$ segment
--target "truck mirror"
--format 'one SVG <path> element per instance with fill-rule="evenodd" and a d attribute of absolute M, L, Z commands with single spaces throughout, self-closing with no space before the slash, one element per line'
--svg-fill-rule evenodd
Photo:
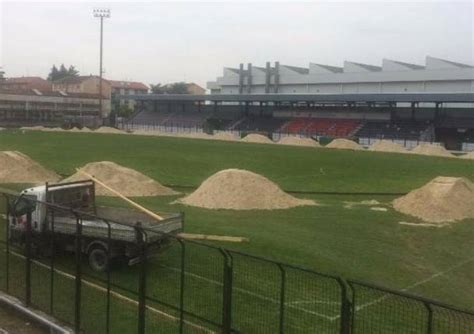
<path fill-rule="evenodd" d="M 36 208 L 35 196 L 20 195 L 14 202 L 12 207 L 13 215 L 17 217 L 20 216 L 30 213 L 34 212 Z"/>

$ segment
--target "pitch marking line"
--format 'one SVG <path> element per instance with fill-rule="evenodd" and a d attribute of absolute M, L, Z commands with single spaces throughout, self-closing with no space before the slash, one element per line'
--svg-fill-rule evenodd
<path fill-rule="evenodd" d="M 330 316 L 293 305 L 293 304 L 298 303 L 316 303 L 327 304 L 338 303 L 336 302 L 314 301 L 296 301 L 294 302 L 289 302 L 284 304 L 288 306 L 287 307 L 323 318 L 332 321 L 336 319 L 336 316 Z M 242 288 L 233 287 L 233 289 L 247 295 L 271 302 L 276 304 L 280 304 L 280 300 L 275 299 L 258 294 Z M 185 271 L 186 275 L 214 284 L 221 286 L 223 285 L 223 283 L 192 273 Z M 160 264 L 163 267 L 172 270 L 176 272 L 180 272 L 180 269 Z"/>

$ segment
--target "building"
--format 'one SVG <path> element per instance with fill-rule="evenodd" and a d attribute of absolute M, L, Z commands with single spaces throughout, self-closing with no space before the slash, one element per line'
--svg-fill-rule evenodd
<path fill-rule="evenodd" d="M 206 93 L 206 89 L 194 83 L 187 83 L 187 85 L 188 93 L 194 95 L 202 95 Z"/>
<path fill-rule="evenodd" d="M 61 126 L 67 124 L 94 127 L 102 125 L 103 117 L 99 107 L 99 99 L 97 95 L 81 93 L 70 93 L 50 91 L 42 92 L 36 90 L 0 90 L 0 124 L 5 126 L 38 125 Z"/>
<path fill-rule="evenodd" d="M 265 67 L 252 66 L 249 62 L 245 70 L 243 63 L 237 68 L 224 68 L 222 77 L 207 83 L 207 88 L 214 94 L 350 94 L 407 93 L 474 93 L 474 66 L 427 56 L 424 65 L 417 65 L 383 58 L 382 66 L 377 66 L 347 61 L 340 67 L 311 63 L 306 68 L 279 64 L 277 61 L 272 67 L 268 61 Z"/>
<path fill-rule="evenodd" d="M 127 106 L 133 111 L 135 106 L 135 101 L 129 97 L 130 95 L 139 94 L 148 94 L 149 87 L 144 84 L 140 82 L 128 81 L 123 81 L 109 80 L 112 90 L 112 99 L 114 107 Z"/>
<path fill-rule="evenodd" d="M 0 81 L 0 89 L 5 90 L 15 91 L 22 90 L 31 90 L 35 89 L 43 92 L 52 91 L 52 86 L 51 82 L 40 77 L 32 77 L 15 77 L 7 78 L 4 80 Z"/>
<path fill-rule="evenodd" d="M 1 67 L 0 68 L 0 82 L 4 80 L 4 73 L 5 73 Z"/>
<path fill-rule="evenodd" d="M 76 94 L 86 94 L 98 96 L 100 93 L 100 76 L 78 76 L 74 77 L 72 76 L 53 81 L 52 86 L 53 92 L 63 92 L 69 94 L 71 93 Z M 111 106 L 111 96 L 112 90 L 110 82 L 108 80 L 102 79 L 102 92 L 101 92 L 103 100 L 102 103 L 102 117 L 106 118 L 110 114 Z"/>

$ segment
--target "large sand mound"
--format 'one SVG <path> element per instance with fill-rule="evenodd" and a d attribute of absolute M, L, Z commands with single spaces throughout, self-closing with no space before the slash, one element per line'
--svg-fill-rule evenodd
<path fill-rule="evenodd" d="M 102 126 L 95 130 L 94 132 L 101 133 L 106 133 L 119 134 L 123 134 L 127 133 L 123 131 L 112 127 Z"/>
<path fill-rule="evenodd" d="M 118 191 L 126 196 L 165 196 L 178 194 L 175 191 L 162 185 L 156 181 L 141 173 L 132 169 L 121 166 L 113 162 L 105 161 L 88 163 L 80 169 L 95 177 L 109 186 L 113 189 Z M 78 172 L 63 181 L 64 182 L 77 181 L 86 179 L 88 177 L 79 172 Z M 96 194 L 103 196 L 115 196 L 115 195 L 99 185 L 96 185 Z"/>
<path fill-rule="evenodd" d="M 218 140 L 231 141 L 235 141 L 240 139 L 239 137 L 230 132 L 219 132 L 215 134 L 214 134 L 212 138 L 213 139 Z"/>
<path fill-rule="evenodd" d="M 236 169 L 229 169 L 223 170 L 213 175 L 203 182 L 198 189 L 178 202 L 188 205 L 212 209 L 229 209 L 240 210 L 263 209 L 284 209 L 298 206 L 309 205 L 316 205 L 315 201 L 296 198 L 284 192 L 274 183 L 262 176 L 249 171 Z"/>
<path fill-rule="evenodd" d="M 280 144 L 284 145 L 301 146 L 316 147 L 320 147 L 319 143 L 310 138 L 303 138 L 291 136 L 287 136 L 280 139 L 277 143 Z"/>
<path fill-rule="evenodd" d="M 407 150 L 401 145 L 391 141 L 387 140 L 379 140 L 375 142 L 369 147 L 369 150 L 374 151 L 386 152 L 399 153 L 407 153 Z"/>
<path fill-rule="evenodd" d="M 242 142 L 257 143 L 259 143 L 274 144 L 274 142 L 272 140 L 265 136 L 258 134 L 250 134 L 241 139 Z"/>
<path fill-rule="evenodd" d="M 443 147 L 442 146 L 424 143 L 423 143 L 421 144 L 420 144 L 410 151 L 412 153 L 421 155 L 425 155 L 443 157 L 454 157 L 454 155 L 453 155 Z"/>
<path fill-rule="evenodd" d="M 420 188 L 414 190 L 408 194 L 393 201 L 394 209 L 403 213 L 417 217 L 428 222 L 439 223 L 465 219 L 466 218 L 474 218 L 474 184 L 465 178 L 445 177 L 437 177 Z"/>
<path fill-rule="evenodd" d="M 361 150 L 363 150 L 363 147 L 355 142 L 354 141 L 340 138 L 334 140 L 329 143 L 326 147 L 331 148 L 342 149 Z"/>
<path fill-rule="evenodd" d="M 27 156 L 17 151 L 0 151 L 0 183 L 33 183 L 54 182 L 60 179 L 59 177 L 55 172 L 48 170 Z"/>
<path fill-rule="evenodd" d="M 469 159 L 474 160 L 474 152 L 470 152 L 470 153 L 465 154 L 461 156 L 460 157 L 464 159 Z"/>

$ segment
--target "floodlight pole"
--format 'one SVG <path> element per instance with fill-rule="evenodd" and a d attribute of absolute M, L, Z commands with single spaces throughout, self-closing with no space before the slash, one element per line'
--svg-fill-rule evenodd
<path fill-rule="evenodd" d="M 110 9 L 94 9 L 94 17 L 98 17 L 100 20 L 100 55 L 99 84 L 99 110 L 102 116 L 103 97 L 102 96 L 102 86 L 103 64 L 103 22 L 104 18 L 110 18 Z"/>

